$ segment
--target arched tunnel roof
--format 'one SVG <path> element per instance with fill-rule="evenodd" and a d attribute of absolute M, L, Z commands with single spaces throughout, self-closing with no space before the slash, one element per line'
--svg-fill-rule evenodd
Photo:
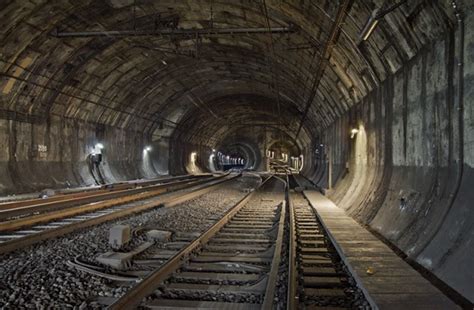
<path fill-rule="evenodd" d="M 446 1 L 410 0 L 385 16 L 372 36 L 366 41 L 359 43 L 359 36 L 373 9 L 386 7 L 383 1 L 324 0 L 318 1 L 244 1 L 214 0 L 202 1 L 100 0 L 78 1 L 23 1 L 7 0 L 0 3 L 1 44 L 0 65 L 2 74 L 0 82 L 3 113 L 14 113 L 42 119 L 55 116 L 133 129 L 152 134 L 160 130 L 197 143 L 216 141 L 242 126 L 275 126 L 290 136 L 296 136 L 300 121 L 304 120 L 301 138 L 308 140 L 330 124 L 372 90 L 389 75 L 397 71 L 427 43 L 446 31 L 453 18 Z M 295 32 L 278 34 L 272 33 L 203 36 L 199 39 L 180 36 L 141 36 L 55 37 L 53 31 L 68 32 L 149 29 L 169 17 L 182 29 L 261 27 L 294 27 Z M 309 114 L 304 117 L 306 106 Z"/>

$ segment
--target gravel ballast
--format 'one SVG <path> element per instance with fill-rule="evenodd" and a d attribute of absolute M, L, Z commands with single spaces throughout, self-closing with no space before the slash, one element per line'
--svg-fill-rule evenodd
<path fill-rule="evenodd" d="M 176 232 L 193 233 L 203 232 L 214 223 L 234 204 L 245 195 L 248 188 L 255 188 L 260 178 L 248 175 L 242 178 L 229 182 L 224 186 L 197 198 L 170 208 L 160 208 L 122 219 L 109 222 L 93 227 L 80 230 L 62 237 L 46 241 L 22 250 L 0 256 L 0 309 L 16 309 L 20 308 L 31 309 L 73 309 L 100 308 L 101 304 L 97 301 L 97 297 L 119 297 L 127 290 L 127 286 L 119 285 L 115 282 L 79 271 L 66 265 L 67 261 L 72 260 L 78 256 L 92 263 L 98 255 L 111 250 L 108 244 L 109 229 L 114 225 L 121 224 L 129 225 L 133 228 L 144 227 Z M 130 246 L 140 243 L 144 237 L 135 239 Z"/>

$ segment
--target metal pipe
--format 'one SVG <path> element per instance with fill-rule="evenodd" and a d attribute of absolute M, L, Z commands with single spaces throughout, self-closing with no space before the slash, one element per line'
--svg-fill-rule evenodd
<path fill-rule="evenodd" d="M 318 65 L 314 80 L 312 85 L 310 94 L 305 106 L 305 109 L 301 118 L 294 140 L 296 141 L 301 131 L 313 101 L 316 95 L 323 75 L 327 64 L 331 56 L 332 49 L 337 42 L 341 28 L 341 26 L 346 16 L 348 10 L 352 4 L 353 0 L 344 0 L 339 6 L 337 14 L 333 24 L 332 25 L 330 33 L 326 42 L 323 50 L 322 55 L 319 60 L 319 65 Z"/>
<path fill-rule="evenodd" d="M 142 279 L 141 278 L 132 276 L 126 276 L 115 274 L 108 273 L 96 270 L 89 267 L 86 267 L 71 261 L 67 261 L 66 265 L 74 268 L 80 271 L 96 276 L 103 278 L 104 278 L 115 281 L 124 282 L 138 282 Z"/>
<path fill-rule="evenodd" d="M 374 10 L 367 21 L 364 27 L 359 36 L 359 41 L 358 39 L 359 45 L 362 41 L 366 41 L 371 35 L 377 26 L 380 20 L 386 15 L 390 13 L 402 5 L 407 2 L 407 0 L 403 0 L 397 3 L 396 3 L 385 9 L 382 9 L 384 8 Z"/>
<path fill-rule="evenodd" d="M 447 208 L 444 210 L 443 219 L 433 232 L 431 234 L 428 240 L 432 240 L 440 232 L 444 222 L 455 202 L 461 186 L 464 172 L 464 93 L 464 37 L 464 24 L 463 15 L 457 4 L 456 0 L 451 1 L 459 31 L 458 60 L 457 58 L 458 74 L 458 145 L 459 150 L 458 157 L 458 172 L 454 191 L 450 196 Z M 410 256 L 416 257 L 425 250 L 430 243 L 428 242 L 414 253 Z M 441 264 L 446 258 L 447 253 L 445 253 L 438 264 Z"/>
<path fill-rule="evenodd" d="M 280 120 L 282 119 L 281 114 L 281 109 L 280 104 L 281 106 L 280 90 L 279 85 L 278 76 L 275 72 L 274 59 L 275 61 L 275 51 L 272 33 L 270 31 L 271 29 L 267 6 L 265 0 L 263 0 L 262 5 L 263 3 L 263 9 L 265 16 L 269 32 L 268 32 L 270 39 L 270 47 L 271 57 L 266 57 L 267 60 L 269 60 L 271 74 L 272 84 L 275 88 L 276 92 L 277 106 L 277 116 Z"/>
<path fill-rule="evenodd" d="M 459 161 L 461 169 L 460 178 L 461 180 L 463 172 L 464 152 L 464 35 L 464 22 L 461 10 L 459 10 L 455 0 L 453 0 L 452 3 L 455 13 L 459 29 L 459 45 L 458 68 L 458 115 L 459 137 Z"/>
<path fill-rule="evenodd" d="M 463 15 L 458 6 L 456 0 L 452 0 L 452 5 L 458 26 L 459 31 L 458 58 L 457 62 L 458 70 L 458 142 L 458 149 L 458 173 L 456 181 L 456 186 L 450 198 L 449 203 L 444 215 L 444 218 L 446 218 L 453 206 L 461 186 L 464 172 L 464 96 L 464 24 Z M 438 234 L 443 224 L 440 224 L 433 234 L 433 238 Z"/>
<path fill-rule="evenodd" d="M 459 150 L 458 157 L 458 172 L 455 189 L 450 198 L 449 203 L 444 215 L 444 219 L 447 217 L 455 202 L 461 186 L 464 172 L 464 44 L 465 46 L 464 39 L 465 34 L 464 31 L 464 24 L 463 15 L 457 4 L 456 0 L 452 0 L 452 5 L 458 26 L 459 31 L 458 60 L 457 64 L 458 68 L 458 140 L 458 146 Z M 433 239 L 438 234 L 441 229 L 442 224 L 440 224 L 433 235 Z M 445 253 L 441 262 L 445 258 Z"/>
<path fill-rule="evenodd" d="M 390 13 L 396 9 L 400 6 L 407 2 L 407 0 L 403 0 L 399 2 L 392 5 L 386 9 L 381 10 L 376 13 L 375 18 L 375 19 L 379 19 Z"/>
<path fill-rule="evenodd" d="M 140 36 L 201 36 L 224 35 L 242 35 L 249 34 L 272 33 L 278 34 L 279 33 L 292 33 L 297 31 L 297 28 L 293 23 L 286 27 L 276 27 L 270 28 L 266 27 L 258 28 L 218 28 L 196 29 L 170 29 L 170 28 L 151 30 L 120 30 L 98 31 L 83 31 L 61 32 L 56 28 L 50 34 L 58 38 L 69 37 L 117 37 Z"/>

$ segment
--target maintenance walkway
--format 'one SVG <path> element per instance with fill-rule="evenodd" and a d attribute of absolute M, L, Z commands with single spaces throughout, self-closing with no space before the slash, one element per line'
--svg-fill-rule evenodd
<path fill-rule="evenodd" d="M 392 251 L 388 246 L 349 216 L 329 199 L 316 190 L 305 190 L 304 195 L 316 210 L 321 221 L 325 227 L 337 250 L 358 282 L 372 306 L 377 309 L 443 309 L 443 310 L 460 308 L 406 262 Z"/>

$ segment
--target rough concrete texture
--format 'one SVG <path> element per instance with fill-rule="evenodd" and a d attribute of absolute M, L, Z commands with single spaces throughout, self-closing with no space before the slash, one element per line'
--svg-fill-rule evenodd
<path fill-rule="evenodd" d="M 250 1 L 210 0 L 157 1 L 139 0 L 30 1 L 0 0 L 0 193 L 26 192 L 51 187 L 86 185 L 95 183 L 86 160 L 96 142 L 104 143 L 104 161 L 100 166 L 101 176 L 108 182 L 167 174 L 192 173 L 212 169 L 209 159 L 213 148 L 244 155 L 249 166 L 259 169 L 267 168 L 266 148 L 285 142 L 284 147 L 302 155 L 304 174 L 321 186 L 336 185 L 329 194 L 342 208 L 383 235 L 466 297 L 474 300 L 472 261 L 474 212 L 469 206 L 473 200 L 474 132 L 473 123 L 474 21 L 472 0 L 455 0 L 465 20 L 463 90 L 464 110 L 459 110 L 457 63 L 461 38 L 451 1 L 408 1 L 384 17 L 368 40 L 360 43 L 360 33 L 373 10 L 386 8 L 394 1 L 372 0 L 330 0 L 308 1 L 282 0 Z M 174 18 L 179 28 L 270 27 L 296 25 L 296 33 L 221 36 L 179 37 L 156 36 L 59 38 L 50 34 L 54 31 L 149 30 L 166 18 Z M 350 140 L 350 130 L 356 126 L 360 132 Z M 149 152 L 142 151 L 148 144 L 154 148 Z M 191 163 L 192 152 L 197 153 L 195 162 Z"/>
<path fill-rule="evenodd" d="M 1 37 L 0 66 L 1 115 L 22 114 L 42 120 L 52 115 L 141 132 L 162 137 L 181 136 L 182 142 L 214 148 L 226 137 L 242 128 L 251 128 L 256 132 L 263 131 L 262 126 L 272 127 L 290 136 L 295 136 L 307 101 L 313 102 L 298 139 L 299 143 L 308 145 L 325 128 L 340 117 L 381 83 L 385 78 L 398 70 L 425 45 L 452 27 L 453 15 L 447 2 L 417 2 L 404 5 L 387 16 L 368 42 L 357 46 L 359 34 L 372 10 L 382 6 L 381 0 L 355 1 L 351 0 L 337 1 L 328 0 L 295 2 L 288 0 L 246 1 L 206 0 L 166 1 L 20 1 L 9 0 L 0 2 Z M 299 30 L 291 35 L 252 35 L 205 37 L 197 45 L 193 38 L 170 39 L 165 37 L 127 38 L 56 38 L 50 34 L 52 30 L 74 31 L 129 29 L 147 30 L 156 23 L 158 17 L 178 16 L 178 27 L 189 29 L 210 27 L 211 22 L 217 27 L 259 27 L 296 25 Z M 327 45 L 338 9 L 343 3 L 348 5 L 332 52 L 324 62 L 314 50 L 321 50 Z M 313 99 L 311 93 L 319 63 L 328 63 Z M 185 169 L 186 164 L 181 162 L 177 170 Z M 178 51 L 167 53 L 162 50 Z"/>
<path fill-rule="evenodd" d="M 430 43 L 400 70 L 362 100 L 360 104 L 329 127 L 324 133 L 320 142 L 324 144 L 328 156 L 312 155 L 317 168 L 306 171 L 307 175 L 324 188 L 328 187 L 329 156 L 332 162 L 332 178 L 337 185 L 328 194 L 343 209 L 361 222 L 368 225 L 389 240 L 414 260 L 429 270 L 472 302 L 474 301 L 474 271 L 471 267 L 474 260 L 474 213 L 472 208 L 474 199 L 473 140 L 474 130 L 473 115 L 474 38 L 471 30 L 474 25 L 472 7 L 466 9 L 464 47 L 465 52 L 463 110 L 459 106 L 458 56 L 460 44 L 459 29 L 450 32 L 440 39 Z M 460 141 L 459 113 L 463 113 L 463 140 Z M 351 139 L 351 128 L 356 128 L 360 131 Z M 460 163 L 461 149 L 464 155 L 462 165 Z"/>
<path fill-rule="evenodd" d="M 157 154 L 168 154 L 168 149 L 158 141 L 154 143 L 149 140 L 153 139 L 146 136 L 140 132 L 85 123 L 80 121 L 64 120 L 54 117 L 49 119 L 46 123 L 29 120 L 0 120 L 0 194 L 7 194 L 36 191 L 46 188 L 62 188 L 96 184 L 94 177 L 90 170 L 88 157 L 94 150 L 95 144 L 101 142 L 104 146 L 102 153 L 104 158 L 99 168 L 105 182 L 114 182 L 142 178 L 152 178 L 167 172 L 167 167 L 163 167 L 163 162 L 157 161 Z M 153 149 L 149 152 L 143 152 L 146 145 L 152 145 Z"/>

